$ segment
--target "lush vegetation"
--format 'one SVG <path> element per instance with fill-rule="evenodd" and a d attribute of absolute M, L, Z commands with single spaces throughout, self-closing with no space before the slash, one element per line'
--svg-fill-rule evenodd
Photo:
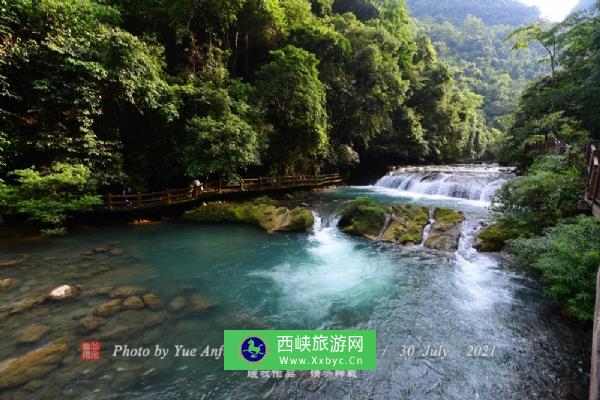
<path fill-rule="evenodd" d="M 520 29 L 513 34 L 517 47 L 523 47 L 530 43 L 538 43 L 548 49 L 546 60 L 551 64 L 552 73 L 530 85 L 525 91 L 519 100 L 512 125 L 509 130 L 500 154 L 502 161 L 509 162 L 525 168 L 532 163 L 537 154 L 529 150 L 529 145 L 545 142 L 549 140 L 565 142 L 573 147 L 586 143 L 590 137 L 600 139 L 600 116 L 597 111 L 600 106 L 600 76 L 598 69 L 600 58 L 600 43 L 597 38 L 600 30 L 600 18 L 597 11 L 583 11 L 574 14 L 561 23 L 548 28 L 533 25 Z"/>
<path fill-rule="evenodd" d="M 530 81 L 544 75 L 548 69 L 548 65 L 538 62 L 543 56 L 543 50 L 539 45 L 521 49 L 517 52 L 512 51 L 512 43 L 507 39 L 511 32 L 524 25 L 530 24 L 539 19 L 538 9 L 532 7 L 528 7 L 516 0 L 494 1 L 494 2 L 470 0 L 434 1 L 413 0 L 408 2 L 410 9 L 419 21 L 419 29 L 430 37 L 442 58 L 449 61 L 454 68 L 456 78 L 460 85 L 468 88 L 483 97 L 483 107 L 488 125 L 505 131 L 510 121 L 509 114 L 513 111 L 517 99 L 522 91 Z"/>
<path fill-rule="evenodd" d="M 122 189 L 125 184 L 137 192 L 186 185 L 192 178 L 236 180 L 239 176 L 350 170 L 362 162 L 363 168 L 403 162 L 444 162 L 479 157 L 498 134 L 487 127 L 482 111 L 483 99 L 458 81 L 456 71 L 439 58 L 428 36 L 416 30 L 403 0 L 198 0 L 0 0 L 0 177 L 14 192 L 22 189 L 18 171 L 27 169 L 43 177 L 57 165 L 87 166 L 85 193 L 71 190 L 70 194 L 90 195 Z M 42 218 L 51 225 L 61 224 L 64 219 Z M 82 201 L 80 211 L 88 208 L 89 202 Z"/>
<path fill-rule="evenodd" d="M 579 203 L 585 190 L 585 167 L 581 154 L 581 147 L 592 138 L 600 138 L 600 122 L 597 111 L 599 105 L 600 76 L 598 68 L 600 64 L 600 15 L 598 8 L 574 14 L 561 23 L 548 27 L 533 24 L 516 30 L 511 36 L 517 49 L 535 42 L 546 50 L 551 73 L 528 86 L 519 100 L 512 124 L 501 147 L 501 156 L 504 161 L 521 167 L 524 175 L 506 184 L 497 194 L 497 207 L 498 225 L 484 233 L 483 240 L 501 245 L 508 239 L 517 265 L 537 271 L 546 285 L 549 294 L 563 302 L 570 313 L 580 319 L 589 320 L 593 319 L 597 269 L 600 262 L 600 222 L 594 217 L 584 215 Z M 558 147 L 564 155 L 543 155 L 537 143 L 549 143 Z"/>
<path fill-rule="evenodd" d="M 600 221 L 594 217 L 581 216 L 574 220 L 559 224 L 549 229 L 540 237 L 516 241 L 513 245 L 513 250 L 517 254 L 516 261 L 517 265 L 527 268 L 532 268 L 540 273 L 543 282 L 547 285 L 548 291 L 553 297 L 565 303 L 568 311 L 579 319 L 592 320 L 594 313 L 596 282 L 596 276 L 600 262 L 600 242 L 596 239 L 600 238 Z"/>

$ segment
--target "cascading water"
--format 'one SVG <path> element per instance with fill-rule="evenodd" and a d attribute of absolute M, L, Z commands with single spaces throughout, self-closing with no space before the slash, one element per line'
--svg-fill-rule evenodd
<path fill-rule="evenodd" d="M 504 182 L 514 176 L 513 169 L 500 167 L 496 165 L 479 164 L 475 165 L 437 166 L 407 167 L 397 168 L 378 180 L 375 186 L 397 190 L 401 192 L 422 194 L 489 202 L 492 198 L 497 189 L 501 187 Z"/>

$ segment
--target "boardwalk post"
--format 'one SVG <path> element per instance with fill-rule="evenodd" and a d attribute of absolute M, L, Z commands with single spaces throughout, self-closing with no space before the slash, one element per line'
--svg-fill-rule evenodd
<path fill-rule="evenodd" d="M 243 191 L 244 191 L 244 180 L 242 179 L 240 179 L 240 190 Z"/>
<path fill-rule="evenodd" d="M 171 196 L 170 189 L 167 189 L 167 204 L 170 204 L 171 202 Z"/>
<path fill-rule="evenodd" d="M 222 191 L 222 179 L 219 179 L 219 193 L 223 192 Z"/>
<path fill-rule="evenodd" d="M 112 209 L 113 208 L 112 199 L 112 194 L 110 193 L 108 193 L 107 200 L 107 204 L 109 209 Z"/>
<path fill-rule="evenodd" d="M 594 316 L 593 339 L 592 345 L 590 383 L 590 387 L 589 400 L 600 400 L 600 393 L 598 389 L 600 388 L 600 335 L 600 327 L 599 323 L 600 321 L 600 269 L 597 276 L 596 304 Z"/>
<path fill-rule="evenodd" d="M 136 203 L 137 201 L 137 206 L 140 207 L 141 205 L 141 195 L 139 192 L 137 195 Z"/>

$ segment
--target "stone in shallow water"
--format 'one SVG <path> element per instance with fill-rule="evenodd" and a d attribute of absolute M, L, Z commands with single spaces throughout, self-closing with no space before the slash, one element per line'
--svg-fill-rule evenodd
<path fill-rule="evenodd" d="M 122 300 L 120 299 L 115 299 L 103 304 L 97 306 L 94 310 L 94 315 L 101 317 L 106 317 L 114 315 L 121 311 L 123 307 Z"/>
<path fill-rule="evenodd" d="M 10 359 L 0 362 L 0 389 L 18 386 L 33 380 L 39 379 L 45 376 L 59 365 L 68 352 L 69 347 L 67 339 L 59 339 L 45 346 L 30 352 L 21 357 Z"/>
<path fill-rule="evenodd" d="M 117 248 L 113 249 L 111 249 L 109 253 L 113 256 L 118 257 L 118 256 L 122 256 L 124 253 L 125 252 L 121 249 Z"/>
<path fill-rule="evenodd" d="M 4 279 L 0 279 L 0 288 L 9 288 L 16 285 L 17 283 L 18 282 L 14 279 L 8 278 Z"/>
<path fill-rule="evenodd" d="M 133 296 L 137 296 L 142 295 L 145 291 L 145 289 L 141 287 L 120 287 L 111 292 L 110 295 L 111 298 L 127 298 Z"/>
<path fill-rule="evenodd" d="M 6 267 L 10 267 L 18 265 L 22 263 L 28 259 L 27 255 L 22 254 L 14 257 L 10 259 L 0 261 L 0 268 Z"/>
<path fill-rule="evenodd" d="M 107 320 L 102 318 L 98 318 L 90 317 L 82 320 L 80 324 L 82 330 L 86 333 L 93 331 L 99 327 L 105 324 L 106 324 Z"/>
<path fill-rule="evenodd" d="M 43 303 L 47 300 L 47 294 L 39 295 L 29 297 L 12 304 L 10 307 L 11 309 L 10 314 L 14 314 L 26 311 L 34 307 Z"/>
<path fill-rule="evenodd" d="M 33 343 L 38 341 L 50 331 L 50 327 L 45 325 L 34 325 L 25 329 L 19 337 L 18 339 L 19 343 Z"/>
<path fill-rule="evenodd" d="M 163 304 L 159 297 L 154 294 L 150 293 L 143 295 L 143 300 L 145 304 L 149 309 L 154 310 L 158 310 L 162 308 Z"/>
<path fill-rule="evenodd" d="M 58 301 L 72 298 L 76 295 L 77 291 L 75 287 L 68 285 L 63 285 L 54 289 L 49 293 L 48 297 L 52 300 Z"/>
<path fill-rule="evenodd" d="M 123 303 L 124 308 L 129 309 L 139 309 L 144 308 L 144 303 L 140 297 L 136 296 L 131 296 L 124 300 Z"/>
<path fill-rule="evenodd" d="M 434 249 L 448 252 L 457 250 L 462 232 L 462 223 L 464 219 L 463 214 L 452 210 L 437 208 L 434 213 L 435 220 L 432 226 L 430 234 L 424 246 Z"/>
<path fill-rule="evenodd" d="M 218 304 L 216 301 L 207 297 L 199 295 L 193 295 L 191 299 L 191 308 L 193 312 L 197 312 L 199 313 L 207 311 L 217 306 Z"/>
<path fill-rule="evenodd" d="M 175 298 L 169 303 L 169 309 L 172 311 L 179 311 L 183 309 L 186 305 L 186 301 L 184 297 L 180 296 L 179 296 Z"/>

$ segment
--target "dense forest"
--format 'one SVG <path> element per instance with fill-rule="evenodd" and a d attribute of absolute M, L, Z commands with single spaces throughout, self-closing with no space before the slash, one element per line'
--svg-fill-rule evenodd
<path fill-rule="evenodd" d="M 73 209 L 95 203 L 94 194 L 125 183 L 138 191 L 185 185 L 192 179 L 223 178 L 234 182 L 239 176 L 350 170 L 357 165 L 385 165 L 391 163 L 446 162 L 479 157 L 499 133 L 487 127 L 482 111 L 483 98 L 455 80 L 456 71 L 439 57 L 429 38 L 416 30 L 403 0 L 226 0 L 141 0 L 72 0 L 1 0 L 0 31 L 0 178 L 5 182 L 0 192 L 12 198 L 8 212 L 45 214 L 42 210 L 64 208 L 65 199 L 38 199 L 49 185 L 61 185 L 61 193 L 71 192 Z M 42 222 L 53 224 L 61 218 L 51 214 L 36 217 Z"/>
<path fill-rule="evenodd" d="M 420 21 L 419 29 L 430 37 L 442 59 L 447 60 L 454 67 L 456 79 L 462 87 L 467 87 L 484 98 L 483 106 L 487 122 L 489 126 L 505 130 L 510 124 L 510 115 L 520 94 L 529 82 L 546 74 L 549 70 L 547 64 L 539 62 L 545 56 L 541 46 L 536 45 L 513 52 L 513 43 L 508 38 L 512 31 L 540 20 L 539 11 L 534 7 L 528 7 L 516 0 L 493 2 L 485 2 L 472 0 L 434 1 L 411 0 L 408 3 L 412 13 Z"/>

